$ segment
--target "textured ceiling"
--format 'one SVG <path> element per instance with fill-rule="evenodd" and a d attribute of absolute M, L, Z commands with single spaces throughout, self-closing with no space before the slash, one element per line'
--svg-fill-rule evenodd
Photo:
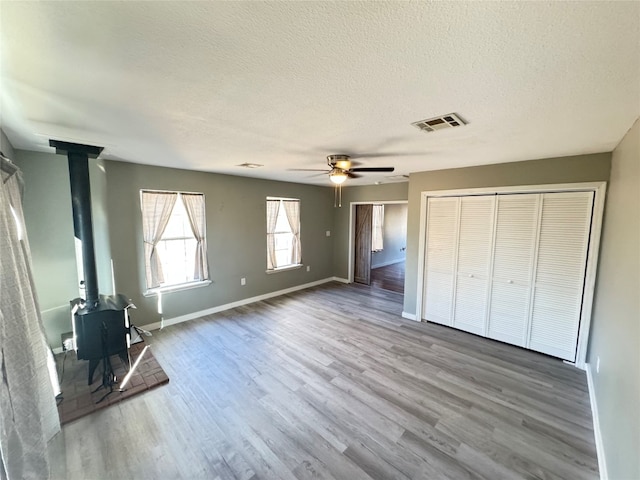
<path fill-rule="evenodd" d="M 48 138 L 105 146 L 104 158 L 133 162 L 307 183 L 329 184 L 327 177 L 290 168 L 325 168 L 325 156 L 332 153 L 375 154 L 358 160 L 362 166 L 396 166 L 395 174 L 373 173 L 349 184 L 388 182 L 386 175 L 613 150 L 640 113 L 640 2 L 272 2 L 0 2 L 1 49 L 0 102 L 2 127 L 16 148 L 50 152 Z M 432 133 L 421 133 L 410 122 L 454 111 L 469 122 L 465 127 Z M 235 166 L 246 161 L 265 165 L 251 171 Z"/>

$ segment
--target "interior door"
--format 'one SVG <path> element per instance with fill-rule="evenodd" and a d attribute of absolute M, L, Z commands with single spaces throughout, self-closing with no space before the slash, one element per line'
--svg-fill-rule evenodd
<path fill-rule="evenodd" d="M 372 215 L 373 205 L 367 204 L 365 205 L 356 205 L 355 232 L 355 248 L 354 271 L 354 282 L 370 285 L 371 263 L 372 225 Z"/>
<path fill-rule="evenodd" d="M 425 303 L 423 318 L 428 321 L 452 326 L 452 311 L 455 286 L 455 278 L 458 229 L 459 197 L 451 198 L 429 198 L 426 225 L 426 246 L 425 285 L 424 295 Z"/>
<path fill-rule="evenodd" d="M 491 289 L 489 322 L 487 336 L 493 339 L 524 347 L 527 343 L 530 305 L 530 296 L 537 238 L 538 222 L 541 194 L 518 194 L 516 195 L 499 195 L 497 199 L 497 212 L 494 254 L 493 277 Z"/>
<path fill-rule="evenodd" d="M 495 195 L 488 196 L 472 196 L 462 197 L 460 201 L 458 254 L 456 270 L 456 282 L 453 324 L 455 328 L 479 335 L 485 336 L 489 280 L 491 267 L 495 209 Z"/>
<path fill-rule="evenodd" d="M 533 304 L 528 348 L 571 361 L 575 360 L 577 339 L 580 320 L 593 205 L 593 192 L 543 193 L 538 251 L 533 296 Z"/>

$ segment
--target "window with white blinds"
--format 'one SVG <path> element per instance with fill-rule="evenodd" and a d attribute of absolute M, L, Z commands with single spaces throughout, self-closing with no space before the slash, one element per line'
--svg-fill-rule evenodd
<path fill-rule="evenodd" d="M 590 191 L 528 194 L 508 194 L 441 198 L 429 197 L 427 203 L 424 303 L 423 315 L 424 319 L 573 361 L 575 357 L 581 310 L 587 254 L 591 224 L 594 194 Z"/>

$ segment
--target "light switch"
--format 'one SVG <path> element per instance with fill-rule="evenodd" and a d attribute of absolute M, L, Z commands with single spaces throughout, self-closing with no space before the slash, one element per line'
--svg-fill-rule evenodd
<path fill-rule="evenodd" d="M 240 282 L 242 286 L 246 285 L 246 278 L 242 277 Z"/>

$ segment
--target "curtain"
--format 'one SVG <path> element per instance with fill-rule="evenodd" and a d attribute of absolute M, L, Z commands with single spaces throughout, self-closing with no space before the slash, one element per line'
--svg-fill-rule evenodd
<path fill-rule="evenodd" d="M 273 200 L 267 199 L 266 209 L 267 215 L 267 269 L 270 270 L 277 268 L 277 262 L 275 250 L 275 232 L 278 216 L 280 204 L 280 200 Z"/>
<path fill-rule="evenodd" d="M 0 479 L 49 478 L 49 462 L 47 452 L 47 443 L 60 429 L 55 397 L 59 390 L 57 376 L 45 335 L 34 285 L 31 263 L 31 255 L 26 235 L 22 205 L 22 183 L 20 170 L 8 160 L 0 156 L 0 363 Z"/>
<path fill-rule="evenodd" d="M 291 254 L 291 264 L 296 265 L 301 263 L 301 253 L 300 230 L 300 202 L 297 200 L 283 200 L 283 204 L 285 211 L 293 236 Z"/>
<path fill-rule="evenodd" d="M 182 196 L 183 203 L 187 212 L 192 231 L 197 241 L 195 257 L 195 261 L 194 280 L 208 280 L 209 277 L 205 233 L 206 228 L 205 209 L 205 204 L 204 195 L 200 194 L 187 194 L 183 193 Z"/>
<path fill-rule="evenodd" d="M 372 218 L 372 252 L 383 251 L 384 213 L 384 205 L 373 205 Z"/>
<path fill-rule="evenodd" d="M 143 191 L 141 203 L 142 210 L 143 230 L 146 278 L 147 288 L 154 288 L 159 286 L 164 280 L 160 259 L 156 248 L 168 223 L 177 198 L 177 192 L 155 192 Z"/>

